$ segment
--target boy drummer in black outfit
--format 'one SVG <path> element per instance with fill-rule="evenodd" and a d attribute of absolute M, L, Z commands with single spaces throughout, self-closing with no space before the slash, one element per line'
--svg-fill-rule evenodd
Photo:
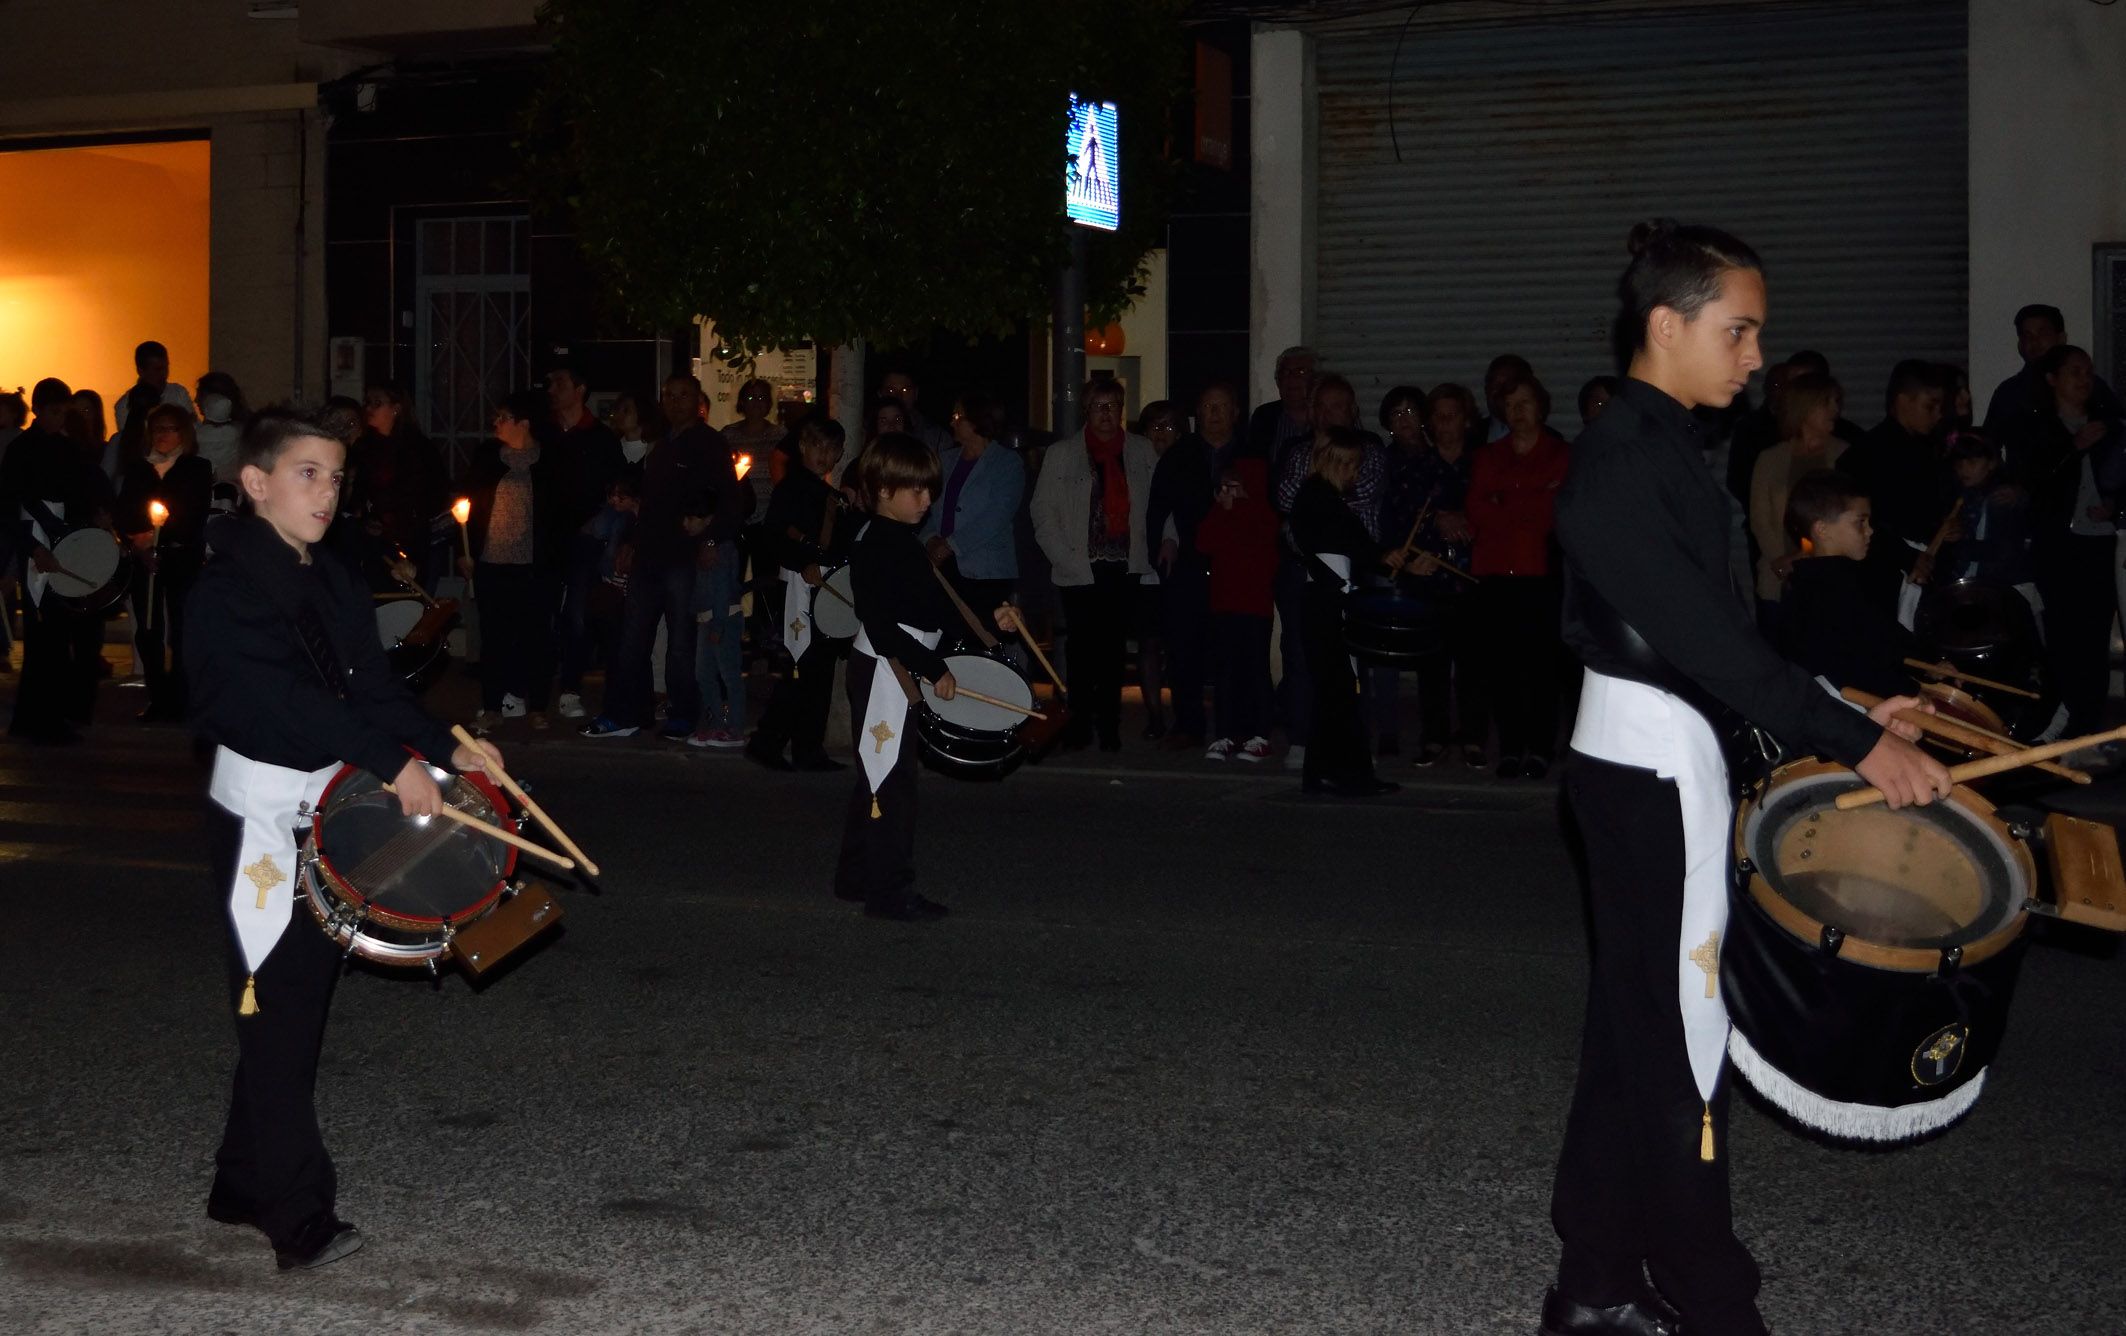
<path fill-rule="evenodd" d="M 227 900 L 231 941 L 228 990 L 241 1050 L 207 1213 L 218 1222 L 254 1225 L 268 1236 L 283 1270 L 327 1264 L 360 1248 L 361 1235 L 335 1214 L 336 1176 L 318 1126 L 313 1097 L 322 1037 L 342 952 L 309 917 L 295 884 L 297 828 L 341 763 L 357 765 L 394 784 L 405 814 L 433 816 L 444 806 L 438 786 L 409 748 L 465 771 L 500 764 L 499 752 L 454 746 L 448 727 L 423 711 L 387 662 L 376 635 L 371 599 L 354 568 L 321 542 L 337 508 L 347 452 L 312 416 L 268 411 L 249 425 L 240 452 L 240 485 L 251 513 L 218 518 L 208 528 L 209 559 L 190 598 L 185 660 L 198 732 L 218 746 L 206 824 L 215 894 Z"/>
<path fill-rule="evenodd" d="M 778 686 L 760 725 L 747 745 L 747 755 L 774 770 L 839 771 L 845 767 L 825 754 L 824 739 L 835 665 L 847 641 L 827 639 L 813 623 L 809 607 L 812 594 L 823 582 L 822 569 L 844 559 L 854 525 L 843 512 L 841 495 L 827 480 L 844 453 L 845 430 L 831 419 L 815 418 L 803 423 L 798 444 L 802 467 L 789 471 L 772 492 L 762 524 L 768 550 L 777 556 L 788 591 L 784 612 L 786 641 L 796 647 L 792 675 Z M 794 750 L 795 766 L 782 755 L 786 746 Z"/>
<path fill-rule="evenodd" d="M 941 918 L 949 911 L 915 892 L 914 851 L 918 749 L 910 697 L 917 677 L 929 681 L 938 699 L 951 700 L 957 688 L 941 647 L 946 631 L 961 621 L 916 529 L 940 486 L 940 463 L 934 451 L 911 435 L 887 432 L 863 452 L 857 464 L 857 489 L 874 513 L 853 539 L 850 561 L 857 613 L 862 625 L 849 664 L 847 686 L 859 772 L 848 806 L 836 880 L 838 898 L 864 901 L 867 916 L 918 922 Z M 1017 629 L 1016 609 L 1006 604 L 994 612 L 999 626 Z"/>

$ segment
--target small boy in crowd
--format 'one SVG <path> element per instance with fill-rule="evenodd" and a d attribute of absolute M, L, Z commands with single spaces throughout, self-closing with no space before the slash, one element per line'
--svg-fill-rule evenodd
<path fill-rule="evenodd" d="M 1872 508 L 1868 493 L 1850 477 L 1830 469 L 1806 474 L 1792 487 L 1783 524 L 1803 555 L 1793 565 L 1782 603 L 1779 636 L 1784 653 L 1834 689 L 1854 687 L 1885 697 L 1908 694 L 1912 689 L 1903 661 L 1913 650 L 1908 634 L 1876 595 L 1863 566 L 1873 534 Z"/>
<path fill-rule="evenodd" d="M 1966 430 L 1951 434 L 1946 454 L 1958 488 L 1959 508 L 1951 542 L 1946 546 L 1936 567 L 1937 578 L 1949 580 L 1969 579 L 2018 587 L 2029 597 L 2035 592 L 2035 568 L 2032 556 L 2031 498 L 2027 490 L 2000 477 L 2001 456 L 1998 446 L 1978 432 Z"/>
<path fill-rule="evenodd" d="M 745 748 L 748 756 L 771 769 L 828 772 L 846 768 L 826 754 L 824 740 L 836 663 L 850 642 L 821 635 L 810 614 L 811 599 L 824 580 L 822 568 L 843 561 L 860 518 L 844 512 L 843 498 L 828 480 L 846 449 L 844 428 L 830 418 L 807 419 L 799 433 L 799 452 L 803 467 L 788 470 L 770 495 L 763 523 L 764 551 L 777 559 L 787 591 L 784 612 L 786 641 L 797 652 L 791 675 L 778 685 L 761 722 Z M 794 754 L 794 761 L 783 754 L 788 747 Z"/>

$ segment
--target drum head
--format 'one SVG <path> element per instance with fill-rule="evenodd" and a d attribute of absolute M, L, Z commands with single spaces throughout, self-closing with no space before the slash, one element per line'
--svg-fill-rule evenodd
<path fill-rule="evenodd" d="M 377 604 L 375 610 L 378 632 L 383 647 L 388 650 L 403 642 L 420 623 L 428 610 L 419 599 L 409 598 Z"/>
<path fill-rule="evenodd" d="M 1025 678 L 1009 664 L 983 655 L 949 655 L 946 660 L 957 686 L 1033 709 L 1034 695 Z M 958 695 L 950 700 L 939 700 L 928 682 L 922 685 L 923 699 L 931 710 L 947 722 L 964 729 L 1007 734 L 1024 722 L 1027 716 Z"/>
<path fill-rule="evenodd" d="M 1775 893 L 1817 923 L 1839 929 L 1848 936 L 1886 948 L 1931 951 L 1969 945 L 1997 932 L 2020 915 L 2028 891 L 2019 864 L 1999 832 L 1953 800 L 1893 811 L 1881 805 L 1840 812 L 1834 806 L 1836 795 L 1859 785 L 1849 772 L 1837 771 L 1774 785 L 1748 817 L 1743 841 L 1757 872 Z"/>
<path fill-rule="evenodd" d="M 824 573 L 823 588 L 812 591 L 812 610 L 815 631 L 821 636 L 832 639 L 853 639 L 862 627 L 854 606 L 853 584 L 849 566 L 843 565 Z"/>
<path fill-rule="evenodd" d="M 2029 604 L 2013 586 L 1977 582 L 1966 579 L 1928 587 L 1915 614 L 1914 631 L 1919 638 L 1952 659 L 1985 654 L 2003 649 L 2032 647 L 2036 640 L 2035 617 Z"/>
<path fill-rule="evenodd" d="M 82 529 L 64 535 L 51 549 L 54 559 L 63 569 L 49 574 L 49 589 L 63 597 L 74 599 L 87 599 L 106 589 L 117 574 L 122 560 L 122 549 L 114 536 L 102 529 Z"/>
<path fill-rule="evenodd" d="M 383 791 L 380 781 L 365 771 L 345 771 L 323 797 L 314 836 L 319 858 L 344 898 L 366 905 L 378 916 L 408 924 L 458 922 L 482 912 L 495 898 L 515 864 L 513 848 L 448 820 L 407 818 L 401 813 L 397 796 Z M 449 805 L 497 825 L 499 802 L 467 778 L 432 769 Z"/>

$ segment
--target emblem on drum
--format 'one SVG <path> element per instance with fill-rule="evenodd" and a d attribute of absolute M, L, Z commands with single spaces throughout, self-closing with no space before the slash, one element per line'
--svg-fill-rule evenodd
<path fill-rule="evenodd" d="M 882 754 L 885 745 L 894 740 L 897 735 L 886 721 L 881 720 L 868 730 L 869 735 L 875 740 L 875 754 Z"/>
<path fill-rule="evenodd" d="M 1928 1036 L 1914 1051 L 1910 1070 L 1915 1081 L 1922 1086 L 1936 1086 L 1953 1079 L 1959 1072 L 1968 1048 L 1969 1030 L 1966 1024 L 1958 1022 L 1943 1027 Z"/>
<path fill-rule="evenodd" d="M 251 881 L 258 890 L 257 908 L 266 909 L 268 891 L 286 880 L 285 874 L 275 864 L 271 855 L 267 854 L 255 863 L 243 869 L 243 875 Z"/>

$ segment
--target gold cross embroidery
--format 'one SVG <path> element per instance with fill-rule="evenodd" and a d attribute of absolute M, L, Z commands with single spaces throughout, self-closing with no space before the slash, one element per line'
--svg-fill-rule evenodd
<path fill-rule="evenodd" d="M 805 623 L 801 615 L 793 618 L 789 626 L 790 637 L 794 639 L 802 635 Z"/>
<path fill-rule="evenodd" d="M 1689 959 L 1706 973 L 1704 997 L 1714 998 L 1718 968 L 1719 932 L 1710 933 L 1704 943 L 1689 952 Z"/>
<path fill-rule="evenodd" d="M 869 735 L 875 740 L 875 754 L 882 754 L 885 745 L 889 742 L 894 740 L 897 735 L 885 720 L 881 720 L 868 730 Z"/>
<path fill-rule="evenodd" d="M 266 854 L 256 863 L 243 869 L 243 874 L 256 886 L 258 893 L 256 907 L 261 910 L 266 908 L 268 892 L 287 878 L 274 862 L 271 854 Z"/>

